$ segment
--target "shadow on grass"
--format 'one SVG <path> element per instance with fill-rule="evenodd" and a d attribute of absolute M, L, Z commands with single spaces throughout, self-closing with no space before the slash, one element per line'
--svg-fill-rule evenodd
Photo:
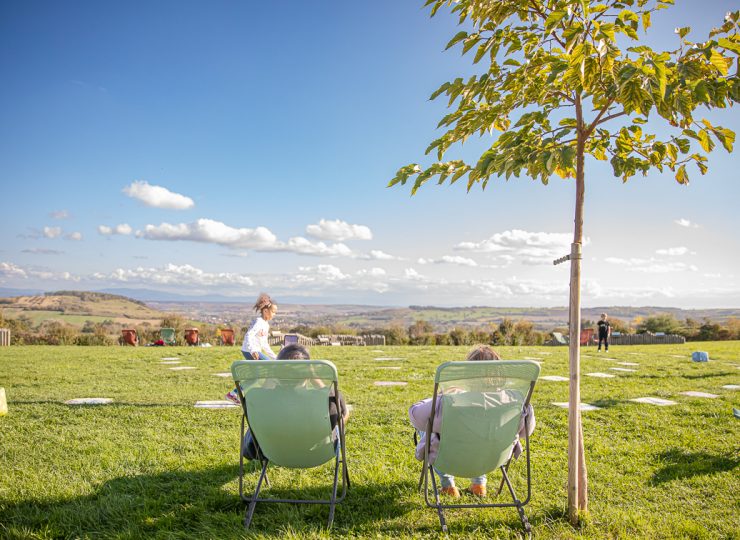
<path fill-rule="evenodd" d="M 706 452 L 688 452 L 679 448 L 673 448 L 657 455 L 664 465 L 660 470 L 656 471 L 650 481 L 653 486 L 669 481 L 697 476 L 729 471 L 738 466 L 740 460 L 722 455 L 713 455 Z"/>
<path fill-rule="evenodd" d="M 13 405 L 56 405 L 71 409 L 96 409 L 117 408 L 130 407 L 153 408 L 183 408 L 194 409 L 195 401 L 191 401 L 179 403 L 170 402 L 166 403 L 123 402 L 113 402 L 105 404 L 87 404 L 67 405 L 64 401 L 50 400 L 28 400 L 24 401 L 13 401 Z M 238 407 L 227 407 L 230 409 L 238 410 Z"/>
<path fill-rule="evenodd" d="M 48 499 L 41 493 L 35 498 L 17 502 L 8 502 L 0 507 L 0 537 L 25 538 L 37 533 L 39 538 L 65 538 L 93 536 L 138 538 L 148 536 L 243 538 L 243 519 L 246 506 L 234 491 L 237 485 L 238 464 L 193 471 L 174 471 L 148 475 L 124 476 L 107 481 L 90 494 L 77 497 Z M 397 517 L 407 513 L 409 504 L 400 500 L 399 493 L 415 489 L 412 483 L 361 485 L 355 479 L 344 501 L 337 506 L 334 528 L 341 530 L 374 521 Z M 286 525 L 295 530 L 319 531 L 324 528 L 328 513 L 328 505 L 261 504 L 257 505 L 252 528 L 254 532 L 278 537 L 284 535 Z M 316 470 L 316 477 L 322 485 L 291 489 L 275 480 L 271 488 L 263 489 L 261 495 L 279 498 L 328 498 L 331 490 L 330 472 Z M 245 492 L 249 493 L 258 475 L 247 470 L 245 474 Z"/>
<path fill-rule="evenodd" d="M 624 400 L 608 399 L 599 399 L 601 400 L 591 401 L 589 403 L 600 408 L 608 408 L 615 407 L 619 405 L 624 403 Z"/>

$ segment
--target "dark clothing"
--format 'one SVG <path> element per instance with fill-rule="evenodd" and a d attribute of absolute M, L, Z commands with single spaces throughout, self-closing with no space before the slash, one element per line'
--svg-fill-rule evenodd
<path fill-rule="evenodd" d="M 602 340 L 605 346 L 605 350 L 608 351 L 609 344 L 608 339 L 608 334 L 603 336 L 599 334 L 598 350 L 602 349 L 601 348 Z"/>
<path fill-rule="evenodd" d="M 598 333 L 600 338 L 602 337 L 606 338 L 609 334 L 610 327 L 610 323 L 605 320 L 601 320 L 597 322 L 598 328 Z"/>
<path fill-rule="evenodd" d="M 332 431 L 335 428 L 338 422 L 337 407 L 335 395 L 333 386 L 330 391 L 329 398 L 329 414 Z M 339 408 L 343 417 L 346 415 L 347 409 L 343 394 L 339 391 Z"/>

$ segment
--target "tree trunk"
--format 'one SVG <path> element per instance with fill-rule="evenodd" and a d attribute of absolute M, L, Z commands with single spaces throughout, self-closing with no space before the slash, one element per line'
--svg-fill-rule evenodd
<path fill-rule="evenodd" d="M 576 197 L 574 227 L 574 235 L 570 257 L 571 266 L 569 316 L 569 366 L 570 382 L 568 436 L 568 513 L 570 522 L 574 525 L 578 524 L 580 512 L 587 512 L 587 474 L 580 411 L 580 328 L 581 324 L 580 301 L 581 253 L 583 234 L 583 209 L 585 189 L 584 180 L 584 156 L 586 133 L 583 123 L 580 95 L 577 95 L 575 100 L 578 129 L 576 161 Z"/>

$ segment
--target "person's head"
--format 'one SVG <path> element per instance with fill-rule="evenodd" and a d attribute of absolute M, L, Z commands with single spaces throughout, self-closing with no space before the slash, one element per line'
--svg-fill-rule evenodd
<path fill-rule="evenodd" d="M 482 361 L 499 360 L 501 359 L 497 352 L 490 347 L 486 345 L 476 345 L 468 354 L 466 357 L 466 360 L 471 361 Z"/>
<path fill-rule="evenodd" d="M 601 320 L 605 320 L 607 319 L 607 315 L 606 313 L 602 313 L 601 316 Z"/>
<path fill-rule="evenodd" d="M 279 352 L 277 356 L 277 360 L 309 360 L 310 356 L 309 351 L 303 345 L 297 344 L 291 344 L 282 348 Z"/>
<path fill-rule="evenodd" d="M 269 295 L 265 293 L 261 293 L 258 298 L 254 306 L 254 310 L 259 313 L 262 318 L 267 321 L 271 320 L 277 312 L 277 304 L 273 303 Z"/>

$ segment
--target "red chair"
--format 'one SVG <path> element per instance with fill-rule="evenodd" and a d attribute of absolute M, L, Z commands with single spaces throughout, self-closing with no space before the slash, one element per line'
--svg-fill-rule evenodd
<path fill-rule="evenodd" d="M 590 329 L 585 329 L 581 330 L 580 335 L 580 345 L 583 346 L 589 345 L 594 343 L 594 329 L 588 328 Z"/>
<path fill-rule="evenodd" d="M 186 343 L 190 346 L 197 346 L 199 343 L 199 330 L 196 328 L 190 328 L 185 331 L 185 339 Z"/>
<path fill-rule="evenodd" d="M 220 334 L 221 344 L 227 346 L 233 346 L 235 343 L 235 337 L 234 330 L 230 328 L 226 329 L 221 329 Z"/>
<path fill-rule="evenodd" d="M 138 344 L 138 337 L 137 333 L 135 329 L 122 329 L 122 345 L 137 346 Z"/>

